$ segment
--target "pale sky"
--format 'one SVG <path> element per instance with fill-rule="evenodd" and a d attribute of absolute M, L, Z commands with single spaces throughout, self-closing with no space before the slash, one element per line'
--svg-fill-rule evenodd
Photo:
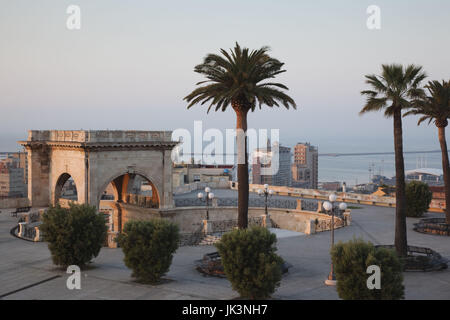
<path fill-rule="evenodd" d="M 450 0 L 415 1 L 411 0 L 275 1 L 254 0 L 238 1 L 193 0 L 175 1 L 101 0 L 0 0 L 0 139 L 0 152 L 17 150 L 16 140 L 25 139 L 27 129 L 120 129 L 157 130 L 192 129 L 194 120 L 204 120 L 204 127 L 224 129 L 235 127 L 235 116 L 232 110 L 206 115 L 206 108 L 197 105 L 188 111 L 182 98 L 195 88 L 195 83 L 202 78 L 192 71 L 206 54 L 233 47 L 235 42 L 252 49 L 267 45 L 272 48 L 271 54 L 285 63 L 286 73 L 277 79 L 290 87 L 289 93 L 300 107 L 296 110 L 270 109 L 266 107 L 249 116 L 249 128 L 280 128 L 280 142 L 291 146 L 300 141 L 308 141 L 319 146 L 320 152 L 359 151 L 392 151 L 392 121 L 377 113 L 361 117 L 357 114 L 365 102 L 359 91 L 366 89 L 364 74 L 379 73 L 383 63 L 421 64 L 429 75 L 428 80 L 450 79 Z M 439 149 L 436 129 L 433 125 L 416 127 L 417 117 L 404 120 L 405 150 Z M 81 9 L 81 30 L 68 30 L 66 26 L 68 5 L 78 5 Z M 378 5 L 381 10 L 381 30 L 369 30 L 366 26 L 368 5 Z"/>

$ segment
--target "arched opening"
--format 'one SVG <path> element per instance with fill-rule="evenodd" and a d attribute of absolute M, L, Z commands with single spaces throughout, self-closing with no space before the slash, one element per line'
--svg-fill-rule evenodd
<path fill-rule="evenodd" d="M 104 190 L 101 190 L 99 202 L 99 211 L 104 214 L 107 222 L 109 231 L 120 232 L 127 219 L 127 215 L 123 211 L 124 206 L 129 207 L 135 207 L 135 209 L 143 211 L 139 208 L 145 208 L 154 209 L 159 208 L 160 200 L 157 189 L 151 181 L 143 175 L 126 173 L 111 180 Z"/>
<path fill-rule="evenodd" d="M 71 175 L 67 173 L 63 173 L 58 179 L 55 188 L 54 204 L 60 204 L 63 206 L 67 205 L 70 201 L 77 202 L 78 200 L 78 195 L 76 185 L 74 180 Z"/>

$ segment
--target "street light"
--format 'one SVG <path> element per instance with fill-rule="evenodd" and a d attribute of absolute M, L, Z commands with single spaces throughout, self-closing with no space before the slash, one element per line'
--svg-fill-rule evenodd
<path fill-rule="evenodd" d="M 260 189 L 258 189 L 258 195 L 260 196 L 264 196 L 265 200 L 265 215 L 268 216 L 268 197 L 273 195 L 274 191 L 270 189 L 269 191 L 269 185 L 267 184 L 264 185 L 264 190 Z"/>
<path fill-rule="evenodd" d="M 330 194 L 329 199 L 329 201 L 325 201 L 323 205 L 323 207 L 329 214 L 331 211 L 331 249 L 333 249 L 334 245 L 334 219 L 336 206 L 335 208 L 334 203 L 335 202 L 337 198 L 335 194 Z M 324 281 L 326 285 L 332 286 L 336 285 L 336 281 L 333 262 L 331 260 L 331 264 L 330 271 L 328 278 Z M 344 212 L 347 208 L 347 204 L 343 202 L 339 204 L 338 208 Z"/>
<path fill-rule="evenodd" d="M 204 191 L 205 191 L 206 195 L 205 197 L 206 205 L 206 220 L 209 220 L 209 200 L 211 200 L 215 197 L 214 193 L 212 193 L 210 188 L 208 187 L 206 187 Z M 203 200 L 204 194 L 200 192 L 197 195 L 198 199 Z"/>

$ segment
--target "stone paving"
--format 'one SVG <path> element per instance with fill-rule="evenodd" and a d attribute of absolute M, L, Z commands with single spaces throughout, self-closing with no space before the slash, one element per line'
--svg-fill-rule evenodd
<path fill-rule="evenodd" d="M 0 212 L 0 295 L 1 299 L 230 299 L 238 297 L 226 279 L 203 276 L 194 269 L 194 261 L 199 259 L 206 253 L 215 251 L 213 246 L 181 247 L 176 253 L 165 283 L 155 286 L 138 284 L 130 277 L 131 271 L 124 266 L 122 250 L 103 248 L 98 257 L 94 259 L 91 268 L 82 272 L 81 290 L 70 290 L 65 286 L 69 275 L 64 271 L 54 267 L 46 244 L 29 242 L 11 236 L 9 232 L 16 222 L 16 218 L 11 218 L 7 209 Z M 274 295 L 274 299 L 339 299 L 335 288 L 325 286 L 324 282 L 329 270 L 329 255 L 330 233 L 326 232 L 312 235 L 306 235 L 278 230 L 278 253 L 293 266 L 284 277 L 280 286 Z M 336 241 L 346 241 L 358 236 L 378 244 L 392 244 L 394 237 L 394 208 L 359 206 L 363 209 L 352 210 L 353 225 L 335 231 Z M 406 299 L 450 299 L 450 269 L 442 271 L 422 273 L 412 272 L 404 274 L 406 293 Z M 420 234 L 412 230 L 413 225 L 418 219 L 408 218 L 408 240 L 410 245 L 430 247 L 450 260 L 450 237 L 445 237 Z M 440 214 L 428 214 L 433 217 Z"/>

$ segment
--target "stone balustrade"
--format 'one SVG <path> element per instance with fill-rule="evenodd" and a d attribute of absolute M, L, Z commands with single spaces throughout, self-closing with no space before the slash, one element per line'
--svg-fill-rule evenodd
<path fill-rule="evenodd" d="M 115 143 L 138 142 L 165 141 L 171 141 L 172 133 L 171 131 L 147 131 L 125 130 L 28 130 L 28 141 L 39 141 L 62 142 L 76 142 L 83 143 L 108 142 Z"/>
<path fill-rule="evenodd" d="M 328 200 L 329 195 L 333 193 L 336 195 L 337 199 L 336 201 L 341 202 L 353 203 L 367 205 L 391 207 L 395 207 L 396 203 L 395 197 L 386 197 L 371 195 L 351 193 L 336 192 L 323 190 L 295 188 L 282 186 L 270 186 L 270 189 L 274 191 L 274 195 L 297 197 L 309 199 Z M 441 201 L 433 200 L 430 205 L 429 211 L 438 212 L 444 212 L 445 206 Z M 264 187 L 263 185 L 254 184 L 250 184 L 249 187 L 250 192 L 256 192 Z M 238 182 L 230 182 L 230 189 L 237 190 L 238 186 Z"/>

